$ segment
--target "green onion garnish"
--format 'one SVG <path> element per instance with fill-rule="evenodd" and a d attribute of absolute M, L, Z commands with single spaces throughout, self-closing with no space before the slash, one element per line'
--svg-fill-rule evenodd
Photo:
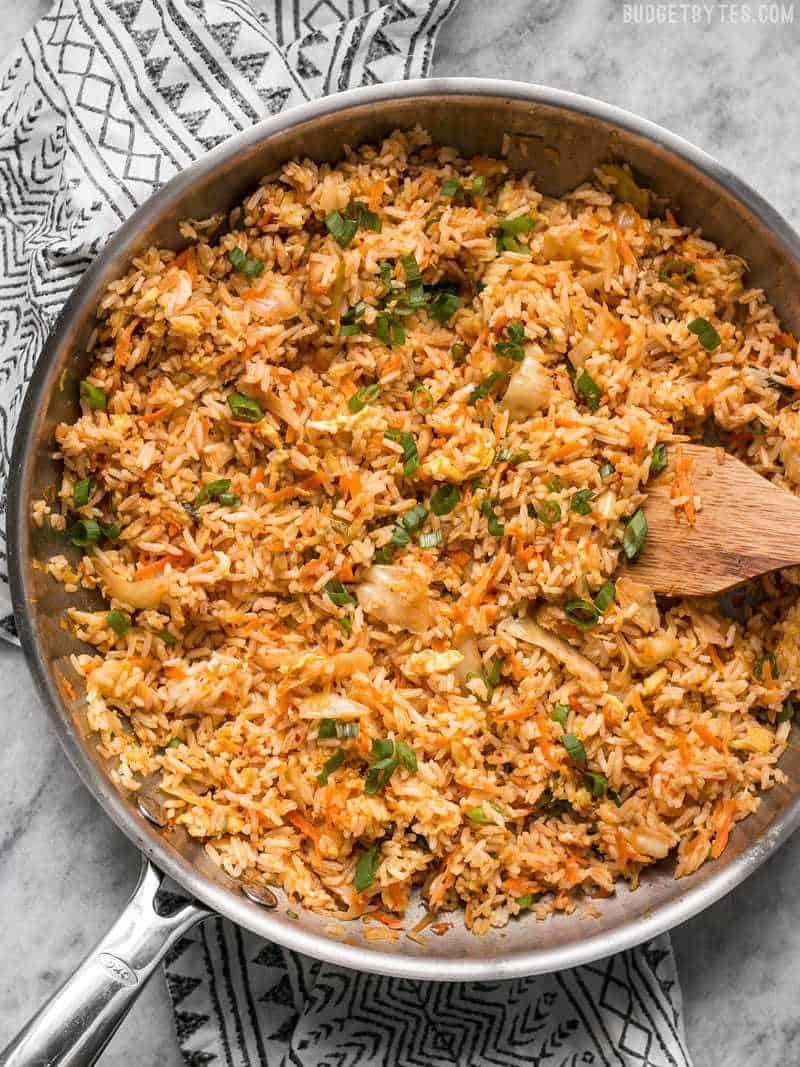
<path fill-rule="evenodd" d="M 506 328 L 504 340 L 497 343 L 494 347 L 494 351 L 499 357 L 509 359 L 515 362 L 521 362 L 524 357 L 525 328 L 523 322 L 512 322 Z"/>
<path fill-rule="evenodd" d="M 433 290 L 427 309 L 428 314 L 433 320 L 443 325 L 447 324 L 463 304 L 462 298 L 450 287 Z"/>
<path fill-rule="evenodd" d="M 226 507 L 238 507 L 241 503 L 241 498 L 235 493 L 224 492 L 224 493 L 219 494 L 218 499 L 219 503 Z"/>
<path fill-rule="evenodd" d="M 406 768 L 409 772 L 415 773 L 418 768 L 417 758 L 413 750 L 407 743 L 402 740 L 397 740 L 395 746 L 396 754 L 402 766 Z"/>
<path fill-rule="evenodd" d="M 479 196 L 484 193 L 486 185 L 486 179 L 483 175 L 478 175 L 473 178 L 471 185 L 470 191 L 473 196 Z"/>
<path fill-rule="evenodd" d="M 754 676 L 758 681 L 763 681 L 765 664 L 769 662 L 770 668 L 770 675 L 772 680 L 778 679 L 778 667 L 777 660 L 773 652 L 769 652 L 757 659 L 754 666 L 753 671 Z"/>
<path fill-rule="evenodd" d="M 384 312 L 377 316 L 376 321 L 376 332 L 379 339 L 388 347 L 396 347 L 404 344 L 406 340 L 406 336 L 405 331 L 400 320 L 397 316 L 390 313 Z"/>
<path fill-rule="evenodd" d="M 326 584 L 325 589 L 326 593 L 333 604 L 338 607 L 342 607 L 355 604 L 356 600 L 342 582 L 337 580 L 331 580 Z"/>
<path fill-rule="evenodd" d="M 558 492 L 564 487 L 560 476 L 556 475 L 552 475 L 547 478 L 546 484 L 548 489 L 553 492 Z"/>
<path fill-rule="evenodd" d="M 264 272 L 264 263 L 260 260 L 248 258 L 242 249 L 237 246 L 228 251 L 227 255 L 230 262 L 235 269 L 240 271 L 249 277 L 254 278 L 258 277 Z"/>
<path fill-rule="evenodd" d="M 343 217 L 338 211 L 335 210 L 328 213 L 325 218 L 325 223 L 328 230 L 333 237 L 342 248 L 346 247 L 350 244 L 358 229 L 358 224 L 357 220 Z"/>
<path fill-rule="evenodd" d="M 562 703 L 556 703 L 550 713 L 550 718 L 554 721 L 559 723 L 563 727 L 566 725 L 569 714 L 569 707 Z"/>
<path fill-rule="evenodd" d="M 368 305 L 364 301 L 360 301 L 359 303 L 351 307 L 342 315 L 340 323 L 339 332 L 339 336 L 353 336 L 361 332 L 361 327 L 358 322 L 363 316 Z"/>
<path fill-rule="evenodd" d="M 449 484 L 443 484 L 436 489 L 430 499 L 430 507 L 433 514 L 440 516 L 451 513 L 457 505 L 460 499 L 460 492 L 457 486 Z"/>
<path fill-rule="evenodd" d="M 391 290 L 393 282 L 393 264 L 389 261 L 386 260 L 379 263 L 379 267 L 380 277 L 383 284 L 386 288 Z"/>
<path fill-rule="evenodd" d="M 99 523 L 93 519 L 79 519 L 67 529 L 66 535 L 71 544 L 80 548 L 84 548 L 94 543 L 99 540 L 103 532 Z"/>
<path fill-rule="evenodd" d="M 165 750 L 178 748 L 182 743 L 180 739 L 174 736 L 165 746 Z"/>
<path fill-rule="evenodd" d="M 526 254 L 529 250 L 526 246 L 522 244 L 511 234 L 498 231 L 496 238 L 496 249 L 499 255 L 506 251 L 518 254 Z"/>
<path fill-rule="evenodd" d="M 598 472 L 600 477 L 604 480 L 612 475 L 616 469 L 614 465 L 610 462 L 606 461 L 600 467 Z"/>
<path fill-rule="evenodd" d="M 452 199 L 464 195 L 464 187 L 460 181 L 453 179 L 446 179 L 442 184 L 440 190 L 440 195 L 448 199 Z"/>
<path fill-rule="evenodd" d="M 651 454 L 649 469 L 650 473 L 654 475 L 663 471 L 667 466 L 668 459 L 667 454 L 667 447 L 665 443 L 660 443 L 656 445 Z"/>
<path fill-rule="evenodd" d="M 376 383 L 359 388 L 348 400 L 348 408 L 351 413 L 356 414 L 363 410 L 367 405 L 377 400 L 380 394 L 380 386 Z"/>
<path fill-rule="evenodd" d="M 416 413 L 422 416 L 428 415 L 434 406 L 434 400 L 430 391 L 424 384 L 418 383 L 414 388 L 412 392 L 412 405 Z"/>
<path fill-rule="evenodd" d="M 777 714 L 776 721 L 778 724 L 792 720 L 794 716 L 795 710 L 792 700 L 787 698 L 784 702 L 781 709 Z"/>
<path fill-rule="evenodd" d="M 531 215 L 527 214 L 518 215 L 511 218 L 506 218 L 499 220 L 499 226 L 501 231 L 505 234 L 523 234 L 529 232 L 535 225 L 535 220 Z"/>
<path fill-rule="evenodd" d="M 594 603 L 600 612 L 604 613 L 614 601 L 615 597 L 615 587 L 612 581 L 607 580 L 600 588 L 593 598 Z"/>
<path fill-rule="evenodd" d="M 587 371 L 583 370 L 579 376 L 575 379 L 575 388 L 585 399 L 588 407 L 592 411 L 598 410 L 602 396 L 602 390 Z"/>
<path fill-rule="evenodd" d="M 318 734 L 318 739 L 353 739 L 359 735 L 359 722 L 341 722 L 332 718 L 322 718 L 319 723 Z"/>
<path fill-rule="evenodd" d="M 572 762 L 579 766 L 585 765 L 586 761 L 586 753 L 583 744 L 574 733 L 565 733 L 562 737 L 562 742 Z"/>
<path fill-rule="evenodd" d="M 570 510 L 581 515 L 587 515 L 591 513 L 592 509 L 590 502 L 593 496 L 592 490 L 588 489 L 576 491 L 571 498 L 570 505 Z"/>
<path fill-rule="evenodd" d="M 264 415 L 262 410 L 257 401 L 250 397 L 240 393 L 235 392 L 228 395 L 227 402 L 234 417 L 237 421 L 252 423 L 258 423 L 263 419 Z"/>
<path fill-rule="evenodd" d="M 532 894 L 526 894 L 515 899 L 518 906 L 522 911 L 528 910 L 538 901 L 538 895 Z"/>
<path fill-rule="evenodd" d="M 682 282 L 686 282 L 695 276 L 696 272 L 696 264 L 691 260 L 678 258 L 674 258 L 665 262 L 662 266 L 659 272 L 660 279 L 674 286 L 678 285 Z"/>
<path fill-rule="evenodd" d="M 538 506 L 537 513 L 538 520 L 549 526 L 553 525 L 559 521 L 562 515 L 560 503 L 554 499 L 547 499 Z"/>
<path fill-rule="evenodd" d="M 403 470 L 405 477 L 410 477 L 416 472 L 419 467 L 420 461 L 416 442 L 412 434 L 408 432 L 395 429 L 389 429 L 384 434 L 384 438 L 400 444 L 402 448 L 402 456 L 404 463 Z"/>
<path fill-rule="evenodd" d="M 642 510 L 638 509 L 626 525 L 623 535 L 623 548 L 626 558 L 630 561 L 637 560 L 644 546 L 648 530 L 647 520 Z"/>
<path fill-rule="evenodd" d="M 444 539 L 443 531 L 440 529 L 430 531 L 426 531 L 421 534 L 418 541 L 420 548 L 427 549 L 435 548 L 441 545 Z"/>
<path fill-rule="evenodd" d="M 365 794 L 370 795 L 375 795 L 386 785 L 399 764 L 399 757 L 395 752 L 395 742 L 391 739 L 374 739 L 372 743 L 372 750 L 373 762 L 368 769 L 365 784 Z"/>
<path fill-rule="evenodd" d="M 382 232 L 382 220 L 377 214 L 368 209 L 367 205 L 360 201 L 351 201 L 348 205 L 345 211 L 346 218 L 356 222 L 358 228 L 378 232 Z"/>
<path fill-rule="evenodd" d="M 79 387 L 80 396 L 86 399 L 91 410 L 104 410 L 106 407 L 106 394 L 103 389 L 95 386 L 86 380 L 81 380 Z"/>
<path fill-rule="evenodd" d="M 342 616 L 337 619 L 337 621 L 344 632 L 349 633 L 352 631 L 353 623 L 351 616 Z"/>
<path fill-rule="evenodd" d="M 593 799 L 598 799 L 606 794 L 608 786 L 608 780 L 604 775 L 598 772 L 585 771 L 583 776 L 584 784 Z"/>
<path fill-rule="evenodd" d="M 413 533 L 423 525 L 427 517 L 428 513 L 427 508 L 422 503 L 417 503 L 400 517 L 399 522 L 409 533 Z"/>
<path fill-rule="evenodd" d="M 117 635 L 121 637 L 125 635 L 131 627 L 130 621 L 121 611 L 114 609 L 107 614 L 106 619 L 107 623 Z"/>
<path fill-rule="evenodd" d="M 80 508 L 87 505 L 92 491 L 93 480 L 90 476 L 75 483 L 73 491 L 73 503 L 75 508 Z"/>
<path fill-rule="evenodd" d="M 580 599 L 574 599 L 567 602 L 564 606 L 565 615 L 576 625 L 583 629 L 587 630 L 597 625 L 601 617 L 601 613 L 595 603 Z"/>
<path fill-rule="evenodd" d="M 422 281 L 422 274 L 414 253 L 400 257 L 403 268 L 407 287 L 419 285 Z"/>
<path fill-rule="evenodd" d="M 489 823 L 490 820 L 485 813 L 483 805 L 478 805 L 466 811 L 467 818 L 476 823 L 483 824 Z"/>
<path fill-rule="evenodd" d="M 483 399 L 489 396 L 494 386 L 498 383 L 506 380 L 510 378 L 509 372 L 495 371 L 490 374 L 479 383 L 472 391 L 468 399 L 468 406 L 474 406 L 479 399 Z"/>
<path fill-rule="evenodd" d="M 488 519 L 487 526 L 490 536 L 503 537 L 505 533 L 505 527 L 497 518 L 494 511 L 495 506 L 499 503 L 498 498 L 485 498 L 481 501 L 480 508 L 480 512 Z"/>
<path fill-rule="evenodd" d="M 688 324 L 688 330 L 697 336 L 700 342 L 705 349 L 709 351 L 715 350 L 721 343 L 721 339 L 715 328 L 705 318 L 699 317 Z"/>
<path fill-rule="evenodd" d="M 323 765 L 322 770 L 316 779 L 319 785 L 324 786 L 328 785 L 329 776 L 344 763 L 345 757 L 345 751 L 340 747 Z"/>
<path fill-rule="evenodd" d="M 373 885 L 380 862 L 380 855 L 377 844 L 373 844 L 370 849 L 362 853 L 356 864 L 355 872 L 354 887 L 357 893 L 362 893 Z"/>

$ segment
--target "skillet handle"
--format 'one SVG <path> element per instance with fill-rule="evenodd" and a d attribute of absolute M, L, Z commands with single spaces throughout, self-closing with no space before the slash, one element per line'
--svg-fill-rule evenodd
<path fill-rule="evenodd" d="M 156 910 L 156 895 L 164 876 L 143 856 L 139 882 L 123 913 L 71 976 L 0 1054 L 0 1067 L 89 1067 L 96 1062 L 156 967 L 173 944 L 194 925 L 214 913 L 196 901 L 190 901 L 170 915 L 160 915 Z"/>

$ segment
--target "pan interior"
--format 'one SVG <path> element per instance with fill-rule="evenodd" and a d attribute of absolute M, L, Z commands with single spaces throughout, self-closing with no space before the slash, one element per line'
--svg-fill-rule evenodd
<path fill-rule="evenodd" d="M 446 917 L 454 926 L 443 938 L 429 935 L 424 947 L 402 936 L 396 943 L 364 941 L 362 923 L 349 924 L 344 942 L 325 933 L 330 920 L 304 911 L 294 920 L 281 893 L 275 911 L 251 902 L 184 832 L 163 831 L 141 816 L 134 799 L 117 793 L 95 748 L 86 721 L 84 700 L 68 656 L 87 649 L 59 625 L 67 606 L 98 606 L 87 591 L 71 596 L 33 564 L 65 550 L 63 537 L 29 522 L 30 506 L 60 475 L 51 455 L 54 425 L 77 415 L 78 382 L 88 366 L 84 350 L 92 325 L 93 308 L 107 283 L 125 272 L 133 254 L 152 243 L 180 249 L 179 220 L 231 209 L 261 178 L 295 155 L 333 161 L 341 157 L 343 145 L 377 140 L 394 129 L 423 125 L 437 142 L 456 146 L 466 155 L 505 155 L 514 170 L 533 170 L 540 190 L 558 196 L 590 176 L 598 162 L 627 160 L 646 185 L 669 199 L 682 218 L 749 262 L 751 284 L 764 288 L 788 329 L 800 330 L 800 247 L 794 234 L 758 197 L 712 161 L 658 128 L 592 101 L 536 87 L 468 80 L 382 86 L 307 105 L 288 117 L 269 120 L 236 137 L 175 179 L 137 212 L 107 246 L 69 302 L 39 364 L 21 414 L 13 459 L 9 517 L 11 580 L 23 644 L 40 691 L 64 745 L 83 778 L 120 827 L 163 868 L 209 905 L 266 937 L 318 957 L 367 970 L 433 979 L 497 978 L 555 970 L 626 948 L 684 919 L 721 896 L 758 866 L 800 820 L 800 750 L 790 747 L 781 764 L 791 780 L 766 794 L 758 811 L 738 826 L 722 859 L 687 879 L 674 881 L 670 863 L 649 870 L 635 894 L 622 885 L 612 898 L 595 902 L 600 918 L 556 915 L 541 923 L 529 917 L 480 938 L 467 932 L 457 912 Z M 411 912 L 409 926 L 423 913 L 418 902 Z"/>

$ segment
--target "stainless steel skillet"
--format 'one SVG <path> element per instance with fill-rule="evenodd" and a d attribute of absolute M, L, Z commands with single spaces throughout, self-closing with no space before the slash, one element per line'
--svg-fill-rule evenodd
<path fill-rule="evenodd" d="M 429 939 L 424 948 L 404 937 L 394 944 L 367 942 L 355 923 L 345 944 L 326 935 L 324 918 L 305 912 L 295 921 L 281 898 L 273 909 L 253 900 L 209 861 L 195 841 L 157 826 L 113 786 L 88 730 L 82 694 L 68 657 L 82 646 L 58 626 L 65 608 L 76 601 L 34 567 L 34 561 L 64 550 L 64 540 L 29 523 L 30 505 L 58 475 L 51 457 L 53 428 L 58 421 L 74 417 L 94 308 L 107 283 L 124 273 L 133 254 L 152 243 L 181 247 L 177 221 L 231 208 L 265 174 L 293 155 L 336 160 L 344 145 L 377 139 L 392 129 L 421 123 L 439 142 L 456 145 L 468 155 L 505 153 L 514 169 L 533 169 L 544 192 L 558 195 L 589 176 L 595 164 L 613 158 L 627 160 L 651 187 L 678 206 L 682 217 L 749 261 L 751 282 L 764 288 L 789 329 L 800 330 L 800 238 L 755 192 L 704 153 L 657 126 L 597 101 L 537 86 L 492 80 L 447 79 L 376 86 L 312 103 L 263 122 L 216 149 L 161 189 L 113 237 L 69 300 L 41 358 L 22 407 L 13 455 L 8 515 L 11 584 L 23 648 L 47 712 L 70 759 L 99 802 L 145 856 L 142 880 L 123 916 L 76 973 L 0 1057 L 0 1065 L 92 1064 L 170 944 L 194 923 L 215 912 L 289 948 L 360 970 L 430 980 L 494 980 L 557 970 L 623 950 L 681 922 L 724 895 L 763 862 L 800 822 L 800 754 L 791 748 L 782 762 L 791 782 L 768 793 L 758 812 L 739 826 L 721 860 L 676 883 L 668 865 L 650 870 L 636 894 L 621 888 L 613 898 L 599 902 L 600 917 L 592 923 L 563 915 L 544 922 L 524 921 L 477 939 L 458 922 L 446 937 Z M 194 900 L 173 915 L 159 915 L 154 903 L 161 870 L 173 877 Z"/>

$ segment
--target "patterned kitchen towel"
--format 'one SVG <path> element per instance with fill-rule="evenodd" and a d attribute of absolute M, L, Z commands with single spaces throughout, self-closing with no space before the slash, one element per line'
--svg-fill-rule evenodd
<path fill-rule="evenodd" d="M 165 966 L 181 1051 L 189 1067 L 212 1063 L 222 1067 L 579 1067 L 692 1067 L 683 1032 L 681 998 L 670 940 L 666 934 L 640 947 L 570 971 L 503 982 L 431 983 L 361 974 L 285 951 L 223 920 L 207 921 L 174 947 Z"/>
<path fill-rule="evenodd" d="M 15 420 L 31 369 L 65 299 L 110 233 L 163 182 L 235 131 L 310 98 L 378 81 L 427 75 L 437 31 L 458 0 L 262 0 L 257 10 L 244 0 L 60 0 L 15 49 L 0 78 L 0 496 L 2 501 Z M 187 1065 L 333 1067 L 397 1065 L 514 1067 L 525 1064 L 559 1067 L 576 1064 L 653 1067 L 688 1065 L 674 960 L 667 937 L 608 960 L 557 975 L 499 983 L 428 984 L 359 974 L 290 954 L 220 919 L 207 922 L 173 950 L 166 969 L 178 1036 Z M 11 620 L 5 584 L 0 582 L 0 614 Z M 5 540 L 0 536 L 0 577 L 5 573 Z"/>

